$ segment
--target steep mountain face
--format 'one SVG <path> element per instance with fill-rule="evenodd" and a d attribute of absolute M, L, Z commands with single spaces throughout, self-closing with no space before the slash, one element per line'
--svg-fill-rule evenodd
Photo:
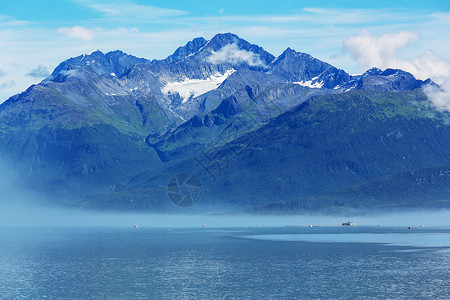
<path fill-rule="evenodd" d="M 98 51 L 72 58 L 60 64 L 46 80 L 9 99 L 0 105 L 0 158 L 16 168 L 30 186 L 46 191 L 65 191 L 74 196 L 75 204 L 89 207 L 127 209 L 174 210 L 166 196 L 166 184 L 177 173 L 193 173 L 202 181 L 205 198 L 196 208 L 205 209 L 225 205 L 229 208 L 254 211 L 317 209 L 347 207 L 399 206 L 409 199 L 418 205 L 421 200 L 406 193 L 397 193 L 396 199 L 388 200 L 386 195 L 398 181 L 405 188 L 415 186 L 413 181 L 422 178 L 437 178 L 436 172 L 446 172 L 450 158 L 449 113 L 435 111 L 420 88 L 432 82 L 416 80 L 410 73 L 393 69 L 381 70 L 374 68 L 359 76 L 354 76 L 304 53 L 297 52 L 289 48 L 277 57 L 233 34 L 218 34 L 210 40 L 197 38 L 180 47 L 164 60 L 147 60 L 116 51 L 104 54 Z M 416 195 L 427 195 L 429 206 L 446 206 L 448 176 L 443 176 L 433 185 L 426 179 Z M 374 187 L 379 185 L 384 186 L 381 193 Z"/>
<path fill-rule="evenodd" d="M 112 196 L 119 202 L 131 197 L 138 200 L 133 203 L 136 209 L 142 207 L 155 210 L 173 210 L 164 199 L 164 186 L 175 173 L 190 173 L 202 179 L 204 198 L 196 207 L 208 210 L 232 209 L 266 213 L 275 212 L 296 212 L 308 210 L 326 210 L 330 212 L 346 208 L 375 209 L 418 207 L 449 207 L 449 187 L 448 165 L 450 158 L 450 115 L 431 108 L 426 97 L 421 90 L 381 93 L 374 91 L 355 90 L 344 94 L 332 94 L 312 97 L 295 108 L 273 119 L 258 129 L 242 135 L 228 143 L 223 144 L 222 136 L 234 136 L 234 130 L 215 131 L 216 137 L 209 136 L 209 143 L 195 154 L 166 162 L 163 168 L 158 170 L 157 176 L 151 171 L 140 174 L 119 188 Z M 100 196 L 99 204 L 106 201 Z M 200 127 L 202 123 L 198 122 L 195 126 Z"/>
<path fill-rule="evenodd" d="M 105 80 L 89 70 L 74 68 L 75 73 L 65 78 L 57 78 L 62 81 L 45 81 L 39 85 L 30 87 L 26 92 L 10 99 L 0 107 L 0 133 L 1 138 L 0 148 L 3 158 L 13 164 L 25 174 L 24 179 L 35 185 L 47 186 L 51 188 L 72 187 L 77 190 L 87 190 L 132 176 L 136 172 L 143 171 L 160 163 L 155 151 L 144 144 L 144 136 L 150 132 L 146 129 L 155 130 L 162 126 L 164 132 L 169 120 L 154 98 L 136 99 L 126 94 L 107 95 L 104 90 L 117 92 L 117 86 L 112 86 L 111 80 Z M 140 110 L 137 104 L 145 101 L 147 110 L 154 109 L 152 120 L 146 122 L 147 111 Z M 158 121 L 157 116 L 163 117 Z"/>
<path fill-rule="evenodd" d="M 190 55 L 194 54 L 202 48 L 208 41 L 201 37 L 200 38 L 196 38 L 191 41 L 190 41 L 184 46 L 179 47 L 175 52 L 164 60 L 164 62 L 169 63 L 177 62 L 182 61 L 182 60 Z"/>
<path fill-rule="evenodd" d="M 209 144 L 215 139 L 216 135 L 230 127 L 233 127 L 233 134 L 231 139 L 235 139 L 241 135 L 253 130 L 257 129 L 282 113 L 304 101 L 310 95 L 315 93 L 304 87 L 294 84 L 287 83 L 269 84 L 255 84 L 242 86 L 242 90 L 234 93 L 216 104 L 215 108 L 206 113 L 201 113 L 196 115 L 175 129 L 161 136 L 156 139 L 150 136 L 148 140 L 149 145 L 155 148 L 163 161 L 184 157 L 189 154 L 193 155 Z M 217 147 L 232 140 L 223 137 L 223 139 L 215 142 Z M 236 120 L 239 120 L 239 125 L 235 126 Z"/>
<path fill-rule="evenodd" d="M 280 77 L 281 80 L 288 82 L 295 82 L 307 86 L 319 88 L 324 87 L 329 89 L 350 81 L 351 77 L 345 71 L 340 70 L 305 53 L 299 53 L 289 48 L 288 48 L 273 62 L 270 73 Z"/>
<path fill-rule="evenodd" d="M 239 199 L 243 194 L 251 203 L 261 204 L 299 198 L 312 197 L 346 187 L 357 185 L 414 170 L 442 166 L 450 160 L 450 137 L 449 115 L 437 113 L 431 119 L 425 96 L 421 91 L 386 93 L 377 93 L 365 91 L 353 91 L 345 94 L 320 96 L 312 98 L 296 108 L 282 115 L 255 132 L 243 136 L 231 143 L 230 148 L 243 149 L 229 169 L 227 176 L 220 177 L 215 184 L 214 191 L 227 191 L 226 199 Z M 340 197 L 345 199 L 353 206 L 365 206 L 364 199 Z M 367 195 L 373 194 L 374 190 L 366 189 Z M 342 195 L 335 191 L 334 196 Z M 393 203 L 400 199 L 394 198 Z"/>

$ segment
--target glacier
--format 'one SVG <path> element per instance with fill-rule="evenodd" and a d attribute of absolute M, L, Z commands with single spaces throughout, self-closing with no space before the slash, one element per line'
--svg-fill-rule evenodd
<path fill-rule="evenodd" d="M 182 81 L 174 82 L 169 82 L 162 87 L 161 91 L 164 95 L 177 94 L 177 92 L 182 99 L 182 103 L 187 102 L 191 97 L 194 98 L 217 88 L 232 74 L 236 71 L 232 69 L 227 71 L 223 74 L 218 73 L 209 77 L 205 79 L 196 79 L 186 78 Z"/>

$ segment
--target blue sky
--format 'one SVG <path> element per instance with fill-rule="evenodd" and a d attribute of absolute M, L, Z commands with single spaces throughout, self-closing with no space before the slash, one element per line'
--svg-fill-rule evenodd
<path fill-rule="evenodd" d="M 0 102 L 40 81 L 61 61 L 99 48 L 102 52 L 118 49 L 140 57 L 161 59 L 169 55 L 179 46 L 198 36 L 209 38 L 219 32 L 232 32 L 249 41 L 263 47 L 274 55 L 278 55 L 288 47 L 307 53 L 352 73 L 359 73 L 373 65 L 383 68 L 388 66 L 405 68 L 419 77 L 430 76 L 437 72 L 443 76 L 448 76 L 447 64 L 450 59 L 450 1 L 308 1 L 290 0 L 276 1 L 254 0 L 202 1 L 176 0 L 154 1 L 54 0 L 39 1 L 29 0 L 1 0 L 0 5 Z"/>

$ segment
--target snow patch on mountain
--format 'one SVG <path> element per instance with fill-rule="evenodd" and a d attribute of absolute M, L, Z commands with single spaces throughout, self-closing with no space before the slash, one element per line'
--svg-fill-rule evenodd
<path fill-rule="evenodd" d="M 93 50 L 91 52 L 87 53 L 87 55 L 91 55 L 96 52 L 100 52 L 101 54 L 101 51 L 97 49 Z"/>
<path fill-rule="evenodd" d="M 215 89 L 220 86 L 220 84 L 232 74 L 236 71 L 233 69 L 231 69 L 222 74 L 211 75 L 209 78 L 203 79 L 193 79 L 187 78 L 182 81 L 178 82 L 170 82 L 165 85 L 161 88 L 161 92 L 165 95 L 169 95 L 178 94 L 183 99 L 181 103 L 184 103 L 190 99 L 191 97 L 194 98 Z"/>
<path fill-rule="evenodd" d="M 322 88 L 322 87 L 324 83 L 322 82 L 314 82 L 313 84 L 313 80 L 309 80 L 310 81 L 291 82 L 294 84 L 300 85 L 305 87 L 314 88 Z"/>

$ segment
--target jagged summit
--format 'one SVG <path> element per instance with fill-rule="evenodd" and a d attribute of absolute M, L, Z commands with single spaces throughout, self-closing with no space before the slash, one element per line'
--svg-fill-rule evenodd
<path fill-rule="evenodd" d="M 363 88 L 389 90 L 396 89 L 391 84 L 401 76 L 410 83 L 398 85 L 400 89 L 408 89 L 420 87 L 421 83 L 408 73 L 388 69 L 383 71 L 375 67 L 358 76 L 351 76 L 343 70 L 337 68 L 306 53 L 298 52 L 289 47 L 276 58 L 259 46 L 252 44 L 236 35 L 231 33 L 220 33 L 208 40 L 202 37 L 195 38 L 177 49 L 173 54 L 162 60 L 155 60 L 151 61 L 129 55 L 119 50 L 109 52 L 105 54 L 98 50 L 69 59 L 61 63 L 47 80 L 53 80 L 60 72 L 64 75 L 75 66 L 86 68 L 100 75 L 108 75 L 116 77 L 126 76 L 130 80 L 141 86 L 169 91 L 170 87 L 164 88 L 168 83 L 179 82 L 179 87 L 165 94 L 176 103 L 176 93 L 181 97 L 180 101 L 184 103 L 191 93 L 195 97 L 213 88 L 217 88 L 221 81 L 214 85 L 208 85 L 208 89 L 200 88 L 201 92 L 192 89 L 195 80 L 202 80 L 206 81 L 217 78 L 227 79 L 223 75 L 246 69 L 255 70 L 271 76 L 271 82 L 275 78 L 281 82 L 289 82 L 316 89 L 323 88 L 344 91 Z"/>
<path fill-rule="evenodd" d="M 220 103 L 221 95 L 229 96 L 247 85 L 260 84 L 290 83 L 308 89 L 310 95 L 333 92 L 337 93 L 360 89 L 384 91 L 401 90 L 408 90 L 420 87 L 426 83 L 415 79 L 411 74 L 402 71 L 371 69 L 361 75 L 352 76 L 343 70 L 337 68 L 306 53 L 298 52 L 289 47 L 276 58 L 261 47 L 247 41 L 232 33 L 220 33 L 207 40 L 202 37 L 196 38 L 177 48 L 173 54 L 162 60 L 149 60 L 133 56 L 118 50 L 105 53 L 98 50 L 69 59 L 61 63 L 47 80 L 63 83 L 67 77 L 78 75 L 77 80 L 96 81 L 91 73 L 110 78 L 100 85 L 104 95 L 149 94 L 158 99 L 169 109 L 170 114 L 174 113 L 182 120 L 187 120 L 197 113 L 216 108 Z"/>
<path fill-rule="evenodd" d="M 116 76 L 120 76 L 131 67 L 139 63 L 149 63 L 149 61 L 143 58 L 139 58 L 125 53 L 119 50 L 109 52 L 105 54 L 99 50 L 96 50 L 88 54 L 84 54 L 77 57 L 71 58 L 59 64 L 51 74 L 50 78 L 55 77 L 62 71 L 67 70 L 70 65 L 89 68 L 100 75 L 109 74 L 113 74 Z"/>
<path fill-rule="evenodd" d="M 161 61 L 155 61 L 154 64 L 165 63 L 179 63 L 183 61 L 187 64 L 191 62 L 196 64 L 200 63 L 204 64 L 215 65 L 226 64 L 230 67 L 242 67 L 244 66 L 256 68 L 266 68 L 273 61 L 275 57 L 266 51 L 260 46 L 252 44 L 232 33 L 222 33 L 216 35 L 208 41 L 203 38 L 196 38 L 190 41 L 185 45 L 178 48 L 172 55 Z"/>
<path fill-rule="evenodd" d="M 411 73 L 398 69 L 394 69 L 388 68 L 384 70 L 385 71 L 375 67 L 370 69 L 361 75 L 357 76 L 357 80 L 353 81 L 355 82 L 354 87 L 358 89 L 372 90 L 389 91 L 411 90 L 422 87 L 429 84 L 433 84 L 431 80 L 424 81 L 416 79 Z"/>
<path fill-rule="evenodd" d="M 274 56 L 266 51 L 261 47 L 257 45 L 250 43 L 234 34 L 230 33 L 216 34 L 205 46 L 205 50 L 208 50 L 216 52 L 228 47 L 227 50 L 229 50 L 229 54 L 234 55 L 237 59 L 241 55 L 245 55 L 245 52 L 253 53 L 261 63 L 261 66 L 268 66 L 275 58 Z M 244 52 L 238 52 L 240 51 L 246 51 Z"/>

